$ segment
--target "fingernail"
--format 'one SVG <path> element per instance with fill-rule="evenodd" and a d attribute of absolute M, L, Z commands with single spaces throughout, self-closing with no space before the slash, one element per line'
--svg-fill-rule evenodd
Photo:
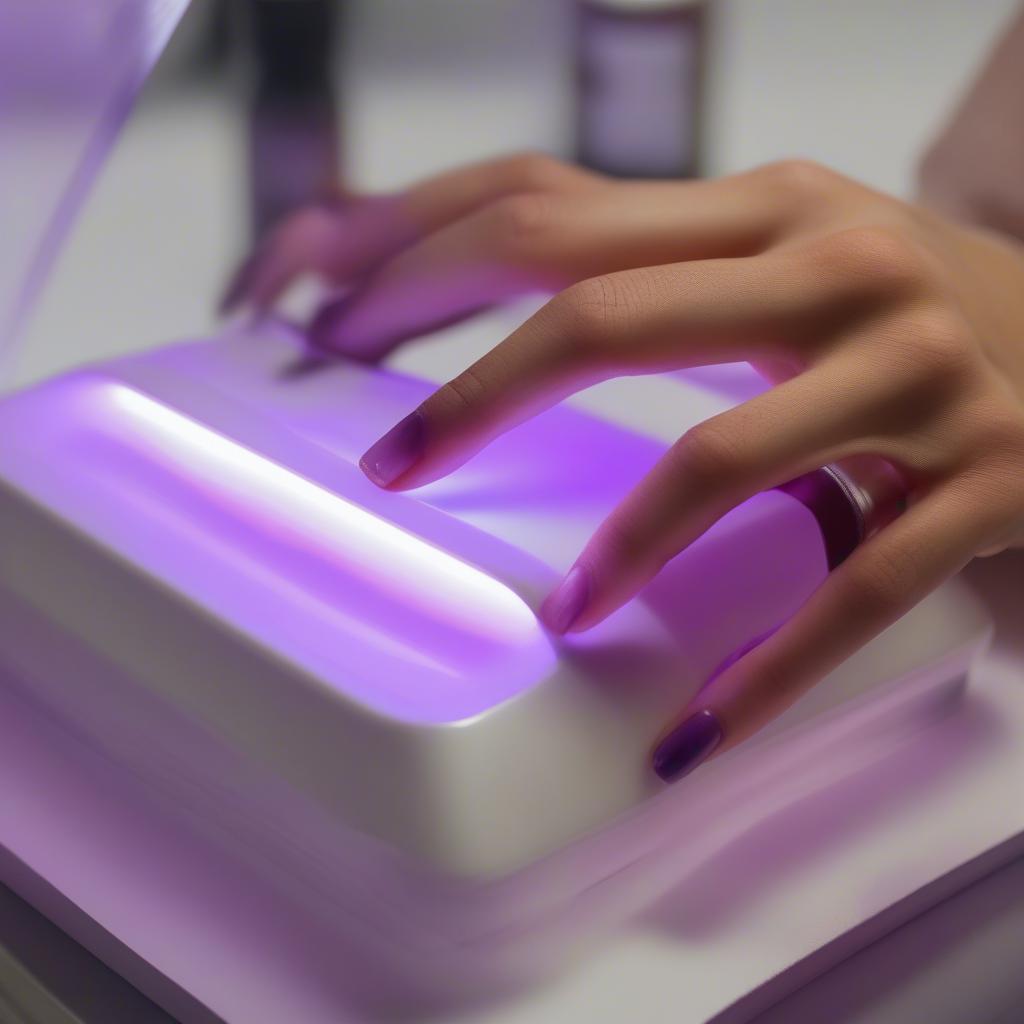
<path fill-rule="evenodd" d="M 351 303 L 351 295 L 343 299 L 329 304 L 317 313 L 309 327 L 307 337 L 311 345 L 318 348 L 334 351 L 337 347 L 336 333 Z"/>
<path fill-rule="evenodd" d="M 710 710 L 704 709 L 688 718 L 662 740 L 653 753 L 652 765 L 655 772 L 664 782 L 674 782 L 690 773 L 709 757 L 722 741 L 723 731 L 717 718 Z"/>
<path fill-rule="evenodd" d="M 360 466 L 369 479 L 379 486 L 386 487 L 403 474 L 418 461 L 423 451 L 425 435 L 423 416 L 418 412 L 414 412 L 398 423 L 365 452 L 360 461 Z"/>
<path fill-rule="evenodd" d="M 590 583 L 588 573 L 584 567 L 577 565 L 572 568 L 559 585 L 544 601 L 540 610 L 540 619 L 550 631 L 559 634 L 566 633 L 582 613 L 588 601 L 590 592 Z"/>

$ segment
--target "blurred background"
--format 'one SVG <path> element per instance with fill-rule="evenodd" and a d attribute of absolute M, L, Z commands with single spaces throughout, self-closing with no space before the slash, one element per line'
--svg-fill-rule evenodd
<path fill-rule="evenodd" d="M 11 383 L 25 383 L 75 363 L 211 331 L 217 292 L 254 237 L 288 207 L 332 190 L 390 190 L 443 167 L 507 151 L 538 149 L 617 173 L 665 175 L 722 174 L 788 155 L 810 157 L 887 191 L 913 195 L 916 162 L 1015 8 L 1018 0 L 859 0 L 677 0 L 195 0 L 149 82 L 62 253 L 25 336 Z M 398 357 L 401 366 L 433 376 L 445 372 L 446 354 L 412 347 Z"/>
<path fill-rule="evenodd" d="M 539 150 L 619 174 L 684 176 L 725 174 L 786 156 L 811 158 L 884 190 L 911 197 L 921 151 L 938 132 L 1021 0 L 481 0 L 194 0 L 142 94 L 57 262 L 19 345 L 19 356 L 0 388 L 31 382 L 67 367 L 217 330 L 216 303 L 225 281 L 261 232 L 294 205 L 346 191 L 391 190 L 445 167 L 515 150 Z M 982 941 L 961 944 L 959 926 L 935 933 L 953 952 L 944 962 L 964 993 L 1011 942 L 1019 916 L 1013 900 L 997 896 L 1007 915 Z M 496 340 L 492 327 L 399 352 L 397 366 L 433 378 L 449 375 Z M 675 946 L 658 961 L 646 946 L 628 957 L 610 953 L 589 972 L 589 1003 L 611 1007 L 636 990 L 626 981 L 639 963 L 675 967 Z M 900 958 L 881 945 L 865 951 L 849 989 L 865 999 L 863 978 L 884 978 L 910 1001 L 918 983 L 899 977 Z M 21 197 L 0 195 L 0 257 L 18 261 L 16 216 Z M 834 992 L 810 988 L 808 1019 L 823 1019 Z M 4 38 L 0 16 L 0 92 L 14 45 Z M 12 161 L 11 140 L 0 131 L 0 173 Z M 82 0 L 46 0 L 67 10 L 88 10 Z M 19 72 L 32 79 L 33 54 L 26 53 Z M 107 0 L 126 9 L 142 0 Z M 936 930 L 922 917 L 917 932 Z"/>

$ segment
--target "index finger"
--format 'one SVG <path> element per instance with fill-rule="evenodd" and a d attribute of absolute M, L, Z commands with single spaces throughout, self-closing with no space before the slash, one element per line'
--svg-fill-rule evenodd
<path fill-rule="evenodd" d="M 500 434 L 583 388 L 621 373 L 654 373 L 691 366 L 738 361 L 787 343 L 791 347 L 804 329 L 803 317 L 815 317 L 841 297 L 828 273 L 816 270 L 812 253 L 781 249 L 748 258 L 718 259 L 623 271 L 583 281 L 562 292 L 491 351 L 437 391 L 366 452 L 360 464 L 371 480 L 383 487 L 402 489 L 423 485 L 455 469 Z"/>

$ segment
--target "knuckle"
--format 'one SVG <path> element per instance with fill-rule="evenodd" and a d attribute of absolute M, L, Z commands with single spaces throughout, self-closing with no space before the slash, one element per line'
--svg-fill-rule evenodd
<path fill-rule="evenodd" d="M 975 448 L 985 461 L 1014 470 L 1010 475 L 1024 486 L 1024 427 L 1024 411 L 1014 403 L 1000 402 L 987 404 L 977 413 L 977 424 L 972 432 Z"/>
<path fill-rule="evenodd" d="M 916 312 L 904 325 L 902 346 L 905 350 L 904 359 L 908 362 L 914 382 L 925 384 L 937 394 L 959 386 L 974 377 L 977 360 L 977 350 L 968 325 L 959 314 L 949 308 L 938 308 Z"/>
<path fill-rule="evenodd" d="M 506 170 L 510 178 L 521 189 L 527 191 L 542 191 L 558 187 L 563 184 L 571 171 L 566 164 L 542 152 L 536 151 L 527 151 L 515 154 L 507 159 Z"/>
<path fill-rule="evenodd" d="M 757 172 L 762 179 L 772 187 L 799 200 L 813 199 L 832 194 L 841 178 L 836 172 L 812 160 L 803 158 L 789 158 L 764 165 Z"/>
<path fill-rule="evenodd" d="M 524 193 L 500 199 L 485 211 L 486 225 L 485 233 L 495 237 L 501 245 L 514 251 L 534 248 L 544 238 L 553 222 L 554 204 L 551 196 L 541 193 Z"/>
<path fill-rule="evenodd" d="M 889 621 L 899 616 L 911 601 L 920 577 L 923 559 L 920 553 L 913 546 L 905 546 L 895 549 L 890 546 L 884 555 L 848 563 L 851 612 L 878 620 Z"/>
<path fill-rule="evenodd" d="M 868 615 L 872 617 L 880 616 L 887 618 L 894 612 L 900 602 L 901 584 L 898 570 L 892 561 L 875 560 L 869 566 L 857 567 L 850 566 L 848 580 L 850 599 L 848 603 L 848 612 L 859 616 Z"/>
<path fill-rule="evenodd" d="M 449 412 L 464 412 L 478 407 L 488 392 L 486 381 L 475 366 L 470 366 L 456 377 L 445 383 L 433 397 L 437 406 Z"/>
<path fill-rule="evenodd" d="M 928 266 L 924 251 L 911 238 L 908 232 L 886 225 L 864 225 L 837 232 L 825 240 L 820 256 L 845 279 L 869 284 L 874 289 L 889 293 L 917 289 L 928 279 Z"/>
<path fill-rule="evenodd" d="M 744 472 L 745 462 L 742 448 L 735 438 L 721 426 L 712 421 L 706 421 L 685 432 L 670 450 L 672 470 L 677 479 L 685 481 L 688 489 L 695 480 L 704 483 L 735 478 Z"/>
<path fill-rule="evenodd" d="M 570 335 L 589 352 L 614 342 L 635 319 L 637 304 L 632 291 L 615 275 L 586 279 L 563 291 L 553 302 L 570 326 Z"/>

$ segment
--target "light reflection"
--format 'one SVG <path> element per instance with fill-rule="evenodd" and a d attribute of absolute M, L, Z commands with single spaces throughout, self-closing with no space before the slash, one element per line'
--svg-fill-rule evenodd
<path fill-rule="evenodd" d="M 514 591 L 488 574 L 354 503 L 134 389 L 120 383 L 102 383 L 102 395 L 107 407 L 130 420 L 130 430 L 123 433 L 145 441 L 177 472 L 245 508 L 247 517 L 280 532 L 296 535 L 353 574 L 426 615 L 498 643 L 519 644 L 536 639 L 540 629 L 534 613 Z"/>

